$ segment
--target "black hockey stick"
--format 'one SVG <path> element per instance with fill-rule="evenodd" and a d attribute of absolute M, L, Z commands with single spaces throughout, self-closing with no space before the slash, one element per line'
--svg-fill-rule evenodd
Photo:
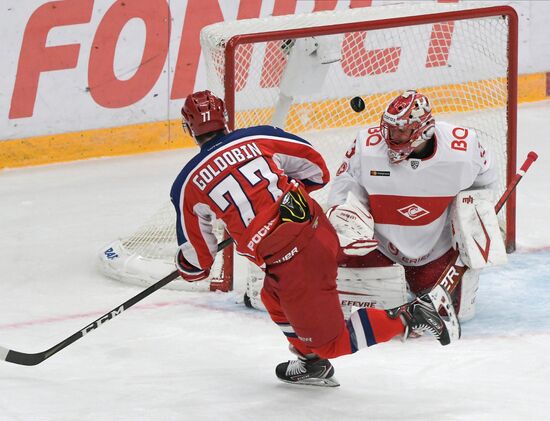
<path fill-rule="evenodd" d="M 37 353 L 24 353 L 8 349 L 0 346 L 0 359 L 16 364 L 29 366 L 33 366 L 39 364 L 66 347 L 120 314 L 132 306 L 172 281 L 178 278 L 178 272 L 174 271 L 165 277 L 114 309 L 104 315 L 51 348 L 45 351 Z M 217 250 L 218 252 L 230 245 L 234 240 L 231 238 L 227 238 L 218 244 Z"/>

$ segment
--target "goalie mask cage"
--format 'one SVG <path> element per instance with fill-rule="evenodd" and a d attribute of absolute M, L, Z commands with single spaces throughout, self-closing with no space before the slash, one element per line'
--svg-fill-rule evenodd
<path fill-rule="evenodd" d="M 495 197 L 499 197 L 515 173 L 516 161 L 517 63 L 517 15 L 510 6 L 480 7 L 480 3 L 466 2 L 457 4 L 404 4 L 261 18 L 219 23 L 203 28 L 200 39 L 207 70 L 208 89 L 225 100 L 231 129 L 266 124 L 279 126 L 310 141 L 323 154 L 333 177 L 359 128 L 378 124 L 382 113 L 389 101 L 406 89 L 414 89 L 426 94 L 430 100 L 435 118 L 473 129 L 495 158 L 499 176 Z M 117 242 L 114 251 L 129 258 L 124 262 L 106 258 L 105 249 L 101 254 L 103 272 L 118 279 L 149 283 L 174 269 L 173 260 L 177 247 L 175 237 L 174 212 L 170 205 L 165 207 L 136 233 Z M 210 289 L 230 290 L 233 282 L 233 247 L 228 247 L 217 260 Z M 508 252 L 515 250 L 515 196 L 513 194 L 499 217 Z M 350 99 L 361 95 L 367 107 L 358 114 L 350 108 Z M 322 204 L 326 201 L 328 186 L 312 195 Z M 155 270 L 142 277 L 138 270 L 155 265 Z M 174 282 L 170 285 L 187 289 L 199 288 Z M 124 271 L 131 268 L 129 277 Z"/>

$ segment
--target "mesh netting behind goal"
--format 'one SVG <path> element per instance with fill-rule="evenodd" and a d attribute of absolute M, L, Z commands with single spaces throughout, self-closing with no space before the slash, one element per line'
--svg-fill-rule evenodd
<path fill-rule="evenodd" d="M 435 118 L 474 129 L 483 143 L 496 157 L 499 176 L 497 195 L 504 191 L 508 180 L 515 172 L 515 137 L 517 57 L 517 16 L 509 6 L 478 8 L 478 3 L 469 2 L 457 4 L 394 5 L 217 23 L 204 28 L 201 33 L 201 44 L 207 68 L 208 88 L 225 100 L 232 128 L 269 124 L 279 126 L 312 142 L 324 156 L 333 176 L 359 127 L 376 124 L 389 101 L 404 90 L 415 89 L 429 96 Z M 155 233 L 135 235 L 125 240 L 126 248 L 135 249 L 139 243 L 139 253 L 158 253 L 173 244 L 170 263 L 176 248 L 174 237 L 166 242 L 160 231 Z M 514 198 L 499 216 L 509 251 L 514 248 Z M 349 103 L 354 96 L 361 96 L 367 105 L 360 114 L 351 110 Z M 170 217 L 161 216 L 151 224 L 158 227 L 168 221 L 167 232 L 173 231 L 173 210 L 168 209 Z M 314 195 L 322 204 L 326 199 L 329 187 Z"/>

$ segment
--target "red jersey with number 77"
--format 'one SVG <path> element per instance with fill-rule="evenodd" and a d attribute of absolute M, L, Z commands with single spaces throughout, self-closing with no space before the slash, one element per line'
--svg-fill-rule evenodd
<path fill-rule="evenodd" d="M 176 229 L 179 246 L 188 262 L 199 268 L 211 268 L 217 249 L 217 239 L 213 232 L 215 220 L 221 219 L 227 232 L 235 241 L 237 251 L 261 265 L 261 261 L 256 254 L 256 248 L 261 239 L 268 235 L 271 227 L 278 216 L 278 201 L 298 180 L 308 192 L 321 188 L 329 181 L 330 176 L 323 158 L 306 140 L 277 128 L 269 126 L 258 126 L 245 129 L 240 129 L 203 144 L 200 152 L 182 170 L 172 186 L 171 199 L 177 214 Z"/>
<path fill-rule="evenodd" d="M 332 184 L 328 200 L 330 206 L 344 203 L 349 190 L 369 209 L 375 222 L 375 238 L 380 241 L 379 250 L 393 261 L 410 266 L 420 266 L 437 259 L 451 248 L 451 239 L 448 207 L 458 192 L 474 187 L 486 186 L 496 181 L 496 169 L 490 152 L 479 142 L 473 129 L 456 126 L 443 122 L 435 122 L 435 148 L 432 155 L 423 159 L 409 158 L 397 164 L 390 163 L 387 153 L 387 146 L 380 133 L 380 127 L 376 126 L 361 130 L 346 155 Z"/>

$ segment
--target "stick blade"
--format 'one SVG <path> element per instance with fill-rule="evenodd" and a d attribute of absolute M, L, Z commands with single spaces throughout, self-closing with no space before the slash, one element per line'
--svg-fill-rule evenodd
<path fill-rule="evenodd" d="M 20 365 L 34 366 L 44 361 L 45 359 L 44 353 L 29 354 L 11 350 L 0 346 L 0 359 L 9 362 Z"/>

